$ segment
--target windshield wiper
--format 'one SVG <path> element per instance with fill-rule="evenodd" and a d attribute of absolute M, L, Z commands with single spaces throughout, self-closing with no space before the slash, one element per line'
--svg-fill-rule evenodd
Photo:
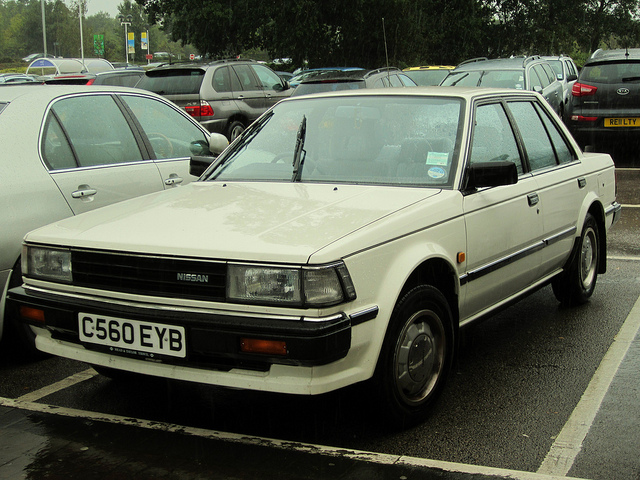
<path fill-rule="evenodd" d="M 626 77 L 622 78 L 622 82 L 625 82 L 636 81 L 640 80 L 640 76 L 634 76 L 630 77 Z"/>
<path fill-rule="evenodd" d="M 461 77 L 450 84 L 450 86 L 455 86 L 461 81 L 465 78 L 469 76 L 469 73 L 466 73 L 461 76 Z"/>
<path fill-rule="evenodd" d="M 306 155 L 306 151 L 304 149 L 304 144 L 306 136 L 306 124 L 307 120 L 304 114 L 297 133 L 296 145 L 295 146 L 293 162 L 293 169 L 292 182 L 299 182 L 301 179 L 302 171 Z"/>

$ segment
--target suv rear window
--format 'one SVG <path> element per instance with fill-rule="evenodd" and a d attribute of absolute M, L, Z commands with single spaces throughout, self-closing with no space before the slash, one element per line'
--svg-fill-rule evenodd
<path fill-rule="evenodd" d="M 173 69 L 169 70 L 150 71 L 145 74 L 136 86 L 140 88 L 154 92 L 161 95 L 166 95 L 199 94 L 205 71 L 201 69 Z"/>
<path fill-rule="evenodd" d="M 598 63 L 586 65 L 582 69 L 580 77 L 583 82 L 589 82 L 607 84 L 612 84 L 633 81 L 640 81 L 640 62 L 620 61 L 622 62 L 616 62 Z"/>

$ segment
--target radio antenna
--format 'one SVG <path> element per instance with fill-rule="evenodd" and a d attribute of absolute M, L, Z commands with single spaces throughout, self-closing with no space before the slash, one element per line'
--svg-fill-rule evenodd
<path fill-rule="evenodd" d="M 389 68 L 389 63 L 387 46 L 386 33 L 385 25 L 385 21 L 384 17 L 382 17 L 382 21 L 383 35 L 385 51 L 386 63 L 387 68 Z"/>

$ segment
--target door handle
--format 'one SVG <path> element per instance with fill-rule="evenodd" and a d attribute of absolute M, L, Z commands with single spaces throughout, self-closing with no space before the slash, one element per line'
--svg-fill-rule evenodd
<path fill-rule="evenodd" d="M 169 178 L 165 179 L 164 181 L 165 185 L 169 186 L 174 185 L 178 185 L 182 183 L 183 182 L 183 178 L 179 177 L 177 174 L 173 173 L 174 174 L 170 174 Z"/>
<path fill-rule="evenodd" d="M 72 198 L 81 198 L 91 196 L 96 194 L 97 190 L 90 187 L 89 185 L 84 184 L 78 186 L 78 190 L 75 191 L 71 193 Z"/>
<path fill-rule="evenodd" d="M 527 195 L 527 198 L 529 206 L 534 206 L 538 204 L 539 202 L 539 197 L 537 193 L 534 192 Z"/>

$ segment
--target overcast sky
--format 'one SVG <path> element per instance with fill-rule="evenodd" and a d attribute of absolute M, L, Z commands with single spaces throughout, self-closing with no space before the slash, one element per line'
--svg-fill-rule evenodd
<path fill-rule="evenodd" d="M 86 16 L 94 15 L 100 12 L 105 12 L 114 18 L 118 15 L 118 11 L 117 7 L 122 3 L 122 0 L 87 0 L 87 10 L 85 13 Z M 67 1 L 67 5 L 71 4 Z"/>

